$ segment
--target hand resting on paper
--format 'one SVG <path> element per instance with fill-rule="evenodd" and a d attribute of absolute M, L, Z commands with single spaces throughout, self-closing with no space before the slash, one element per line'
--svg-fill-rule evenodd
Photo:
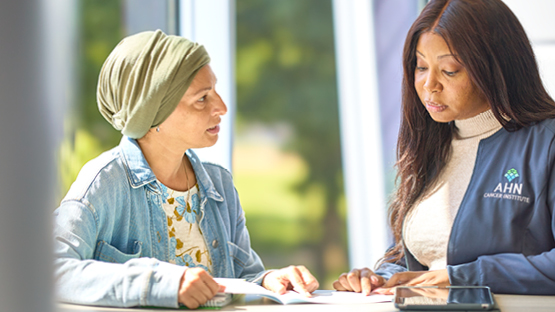
<path fill-rule="evenodd" d="M 319 288 L 319 283 L 305 266 L 290 266 L 279 270 L 272 271 L 265 276 L 262 285 L 265 288 L 281 295 L 285 293 L 288 290 L 293 290 L 310 298 L 312 292 Z"/>
<path fill-rule="evenodd" d="M 348 273 L 344 273 L 340 275 L 338 279 L 333 284 L 334 289 L 341 291 L 350 291 L 360 293 L 362 293 L 367 296 L 374 290 L 384 285 L 386 281 L 382 276 L 376 275 L 373 271 L 368 268 L 364 268 L 360 269 L 353 269 Z"/>
<path fill-rule="evenodd" d="M 386 294 L 393 294 L 394 287 L 401 286 L 450 286 L 449 276 L 446 268 L 441 270 L 425 271 L 412 271 L 397 273 L 392 276 L 383 286 L 382 288 L 376 290 L 375 293 Z"/>
<path fill-rule="evenodd" d="M 450 286 L 449 277 L 446 269 L 431 271 L 412 271 L 397 273 L 393 275 L 387 282 L 383 277 L 377 275 L 371 270 L 367 268 L 361 269 L 354 269 L 347 273 L 341 274 L 338 279 L 333 283 L 333 287 L 339 291 L 346 291 L 361 292 L 367 296 L 372 292 L 380 294 L 392 295 L 395 287 L 400 286 Z"/>
<path fill-rule="evenodd" d="M 225 290 L 225 287 L 217 284 L 215 280 L 202 268 L 187 268 L 185 271 L 181 279 L 178 296 L 178 301 L 190 309 L 195 309 L 214 297 L 217 292 L 221 292 Z"/>

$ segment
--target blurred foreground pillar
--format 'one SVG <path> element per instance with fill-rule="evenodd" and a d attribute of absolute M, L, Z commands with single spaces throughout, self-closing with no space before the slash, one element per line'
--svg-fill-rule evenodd
<path fill-rule="evenodd" d="M 35 311 L 48 312 L 53 310 L 51 220 L 56 190 L 55 161 L 56 133 L 61 127 L 53 103 L 59 99 L 51 70 L 62 72 L 64 68 L 54 66 L 48 61 L 63 48 L 56 39 L 64 34 L 47 35 L 50 30 L 47 13 L 52 12 L 52 3 L 61 1 L 34 0 L 0 1 L 0 311 Z"/>

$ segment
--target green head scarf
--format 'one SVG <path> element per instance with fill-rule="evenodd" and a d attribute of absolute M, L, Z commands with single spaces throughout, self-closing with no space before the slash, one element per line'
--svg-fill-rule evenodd
<path fill-rule="evenodd" d="M 205 65 L 209 63 L 210 59 L 203 46 L 178 36 L 168 36 L 158 29 L 157 31 L 142 32 L 125 38 L 118 44 L 105 61 L 100 73 L 97 91 L 97 100 L 99 109 L 104 118 L 125 135 L 135 139 L 143 137 L 152 127 L 157 127 L 173 112 L 193 80 L 197 72 Z"/>

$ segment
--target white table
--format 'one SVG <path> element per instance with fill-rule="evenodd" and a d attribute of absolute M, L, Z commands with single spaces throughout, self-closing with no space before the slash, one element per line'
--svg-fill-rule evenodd
<path fill-rule="evenodd" d="M 351 311 L 355 312 L 359 311 L 370 312 L 399 312 L 391 303 L 353 304 L 346 305 L 324 304 L 309 304 L 283 305 L 277 304 L 267 299 L 256 296 L 246 296 L 244 300 L 240 300 L 229 305 L 223 308 L 219 311 L 270 312 L 274 311 L 289 312 L 324 312 Z M 500 308 L 501 312 L 555 312 L 555 296 L 533 296 L 511 295 L 495 295 L 495 298 Z M 115 308 L 93 307 L 60 303 L 58 306 L 58 312 L 107 312 L 140 311 L 149 312 L 178 311 L 174 309 L 147 309 L 125 308 Z"/>

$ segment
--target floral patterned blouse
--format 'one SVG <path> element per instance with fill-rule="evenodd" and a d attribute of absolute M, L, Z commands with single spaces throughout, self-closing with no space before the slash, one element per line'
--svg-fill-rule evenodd
<path fill-rule="evenodd" d="M 173 190 L 168 188 L 159 182 L 165 199 L 162 205 L 167 217 L 168 231 L 170 245 L 170 250 L 175 250 L 175 258 L 169 262 L 189 267 L 200 267 L 204 269 L 209 273 L 212 273 L 212 261 L 201 230 L 199 226 L 200 217 L 200 199 L 197 184 L 187 191 L 183 192 Z"/>

